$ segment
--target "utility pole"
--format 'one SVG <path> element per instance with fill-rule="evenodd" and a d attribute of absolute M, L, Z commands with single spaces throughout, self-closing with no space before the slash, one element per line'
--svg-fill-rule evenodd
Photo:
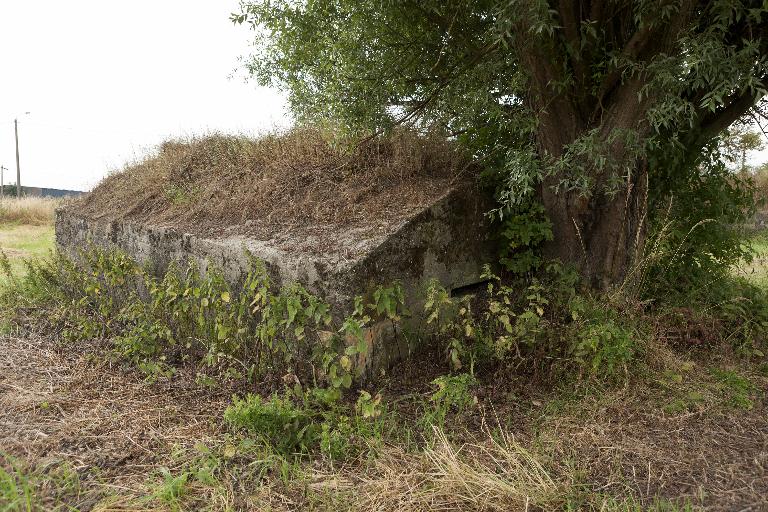
<path fill-rule="evenodd" d="M 16 159 L 17 181 L 17 196 L 16 194 L 17 199 L 21 199 L 21 185 L 20 176 L 19 153 L 18 128 L 18 121 L 17 117 L 14 121 L 15 137 Z"/>
<path fill-rule="evenodd" d="M 4 199 L 4 170 L 6 170 L 5 166 L 0 165 L 0 199 Z"/>

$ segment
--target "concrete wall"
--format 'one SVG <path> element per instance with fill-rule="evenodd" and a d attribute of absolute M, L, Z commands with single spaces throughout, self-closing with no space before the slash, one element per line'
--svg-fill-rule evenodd
<path fill-rule="evenodd" d="M 467 186 L 449 192 L 433 204 L 400 224 L 388 227 L 375 236 L 352 229 L 333 234 L 338 244 L 344 248 L 317 253 L 286 249 L 271 241 L 262 241 L 247 237 L 204 238 L 170 228 L 135 224 L 129 222 L 93 220 L 78 214 L 75 208 L 58 209 L 56 216 L 56 241 L 61 250 L 71 253 L 91 243 L 103 248 L 117 247 L 148 266 L 155 275 L 162 275 L 172 262 L 193 259 L 204 272 L 209 263 L 222 270 L 226 279 L 235 287 L 241 283 L 251 266 L 247 251 L 265 262 L 271 277 L 277 284 L 300 282 L 311 292 L 320 296 L 330 303 L 337 317 L 344 317 L 352 311 L 354 297 L 358 295 L 370 296 L 377 287 L 398 280 L 402 283 L 411 315 L 396 329 L 388 321 L 371 327 L 367 333 L 370 347 L 369 354 L 361 363 L 371 370 L 386 367 L 418 346 L 419 336 L 424 330 L 423 313 L 424 293 L 430 280 L 436 279 L 449 289 L 459 288 L 479 282 L 483 265 L 496 260 L 495 248 L 489 237 L 488 221 L 484 214 L 492 207 L 491 199 Z"/>

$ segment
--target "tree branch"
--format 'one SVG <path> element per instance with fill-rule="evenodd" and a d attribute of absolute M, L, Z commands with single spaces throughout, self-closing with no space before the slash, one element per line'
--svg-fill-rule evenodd
<path fill-rule="evenodd" d="M 733 97 L 726 107 L 719 111 L 713 114 L 703 116 L 698 135 L 694 143 L 694 147 L 702 147 L 710 140 L 725 129 L 742 116 L 751 108 L 764 96 L 761 92 L 757 94 L 748 91 Z M 765 76 L 761 81 L 765 82 Z"/>

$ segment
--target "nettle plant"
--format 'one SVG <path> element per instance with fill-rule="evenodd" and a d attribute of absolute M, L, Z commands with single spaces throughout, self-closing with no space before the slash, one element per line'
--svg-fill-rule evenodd
<path fill-rule="evenodd" d="M 162 278 L 156 278 L 121 251 L 89 248 L 73 259 L 60 255 L 29 265 L 27 275 L 15 281 L 17 287 L 24 287 L 26 300 L 45 307 L 36 309 L 43 320 L 54 325 L 66 340 L 109 338 L 117 354 L 128 359 L 153 377 L 172 374 L 178 364 L 193 363 L 220 377 L 257 379 L 272 375 L 292 375 L 325 390 L 327 400 L 337 399 L 350 386 L 361 369 L 355 361 L 368 350 L 363 330 L 374 320 L 398 321 L 403 311 L 403 292 L 400 283 L 376 287 L 367 303 L 363 297 L 356 297 L 353 311 L 340 321 L 333 316 L 329 305 L 297 283 L 276 287 L 270 278 L 262 261 L 251 257 L 251 268 L 240 288 L 233 289 L 218 270 L 210 266 L 203 272 L 194 264 L 172 265 Z M 202 381 L 209 377 L 201 372 Z"/>
<path fill-rule="evenodd" d="M 538 275 L 525 282 L 521 280 L 506 282 L 486 268 L 483 278 L 489 281 L 483 295 L 479 298 L 472 295 L 452 297 L 448 291 L 434 280 L 428 288 L 425 308 L 427 323 L 433 326 L 435 336 L 443 342 L 448 362 L 455 372 L 468 365 L 471 375 L 477 363 L 501 362 L 519 367 L 525 363 L 531 364 L 566 365 L 592 377 L 611 376 L 630 362 L 636 353 L 635 332 L 618 314 L 577 293 L 578 278 L 576 273 L 557 263 L 549 263 Z"/>

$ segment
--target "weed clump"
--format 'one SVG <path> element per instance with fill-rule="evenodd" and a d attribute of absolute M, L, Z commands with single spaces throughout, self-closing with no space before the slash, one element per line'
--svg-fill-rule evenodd
<path fill-rule="evenodd" d="M 281 394 L 275 393 L 266 400 L 259 395 L 249 394 L 244 397 L 233 397 L 233 403 L 225 410 L 224 419 L 232 427 L 256 438 L 283 457 L 292 457 L 314 451 L 319 451 L 333 460 L 342 460 L 367 449 L 371 440 L 380 440 L 384 424 L 380 403 L 381 397 L 373 398 L 363 390 L 354 410 L 343 403 L 328 400 L 324 390 L 318 388 L 305 390 L 296 387 Z"/>
<path fill-rule="evenodd" d="M 435 338 L 443 340 L 448 360 L 455 371 L 466 367 L 473 373 L 475 366 L 493 363 L 546 373 L 567 372 L 598 379 L 611 379 L 631 364 L 640 350 L 639 340 L 645 335 L 637 324 L 614 308 L 606 307 L 590 296 L 579 293 L 577 274 L 559 264 L 551 263 L 536 276 L 529 279 L 503 280 L 486 268 L 487 287 L 479 297 L 469 295 L 455 297 L 434 281 L 429 290 L 426 303 L 427 322 L 433 326 Z"/>

